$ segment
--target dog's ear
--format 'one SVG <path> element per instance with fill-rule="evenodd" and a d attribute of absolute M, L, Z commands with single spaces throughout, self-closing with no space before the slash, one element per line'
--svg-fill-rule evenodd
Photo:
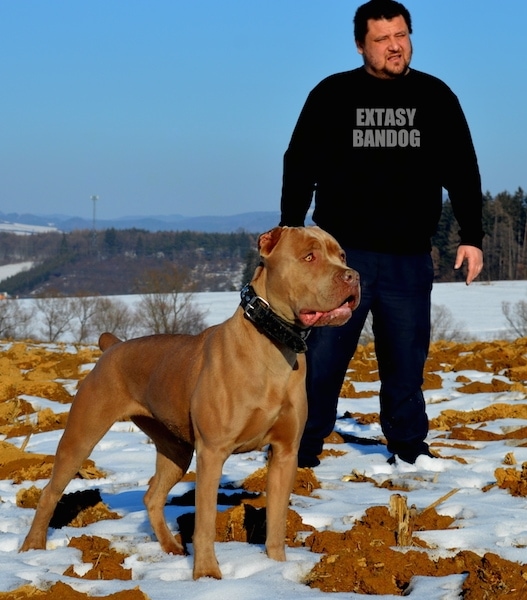
<path fill-rule="evenodd" d="M 258 249 L 262 257 L 268 256 L 277 244 L 282 234 L 284 227 L 276 227 L 265 233 L 261 234 L 258 240 Z"/>

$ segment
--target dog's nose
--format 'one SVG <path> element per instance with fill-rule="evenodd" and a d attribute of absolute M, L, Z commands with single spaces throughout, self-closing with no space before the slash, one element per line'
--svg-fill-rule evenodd
<path fill-rule="evenodd" d="M 356 309 L 360 302 L 361 293 L 360 276 L 358 272 L 353 269 L 348 269 L 345 274 L 346 279 L 345 280 L 349 290 L 350 294 L 348 301 L 349 306 L 352 311 Z"/>
<path fill-rule="evenodd" d="M 350 283 L 354 283 L 359 284 L 360 280 L 360 276 L 358 272 L 352 269 L 347 269 L 347 270 L 343 272 L 342 277 L 345 282 Z"/>

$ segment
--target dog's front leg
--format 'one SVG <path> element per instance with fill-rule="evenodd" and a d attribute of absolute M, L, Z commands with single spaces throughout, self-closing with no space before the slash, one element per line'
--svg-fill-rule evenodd
<path fill-rule="evenodd" d="M 266 551 L 269 558 L 279 561 L 286 561 L 285 544 L 287 517 L 290 495 L 293 488 L 296 475 L 297 463 L 297 450 L 288 445 L 278 444 L 269 447 L 268 456 L 267 495 L 266 520 Z"/>
<path fill-rule="evenodd" d="M 223 465 L 226 458 L 218 449 L 204 447 L 197 444 L 196 449 L 196 489 L 195 512 L 195 522 L 193 539 L 194 553 L 194 559 L 193 578 L 210 577 L 221 580 L 222 576 L 214 550 L 214 544 L 216 536 L 216 520 L 217 496 Z"/>

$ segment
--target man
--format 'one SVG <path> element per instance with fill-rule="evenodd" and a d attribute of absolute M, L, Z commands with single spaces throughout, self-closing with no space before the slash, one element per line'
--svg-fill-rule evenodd
<path fill-rule="evenodd" d="M 361 304 L 345 327 L 317 329 L 309 337 L 307 384 L 309 415 L 299 453 L 299 466 L 317 466 L 324 440 L 333 430 L 341 386 L 368 313 L 372 313 L 374 338 L 380 378 L 380 420 L 392 464 L 398 460 L 414 463 L 419 455 L 432 455 L 426 442 L 428 420 L 421 388 L 430 339 L 430 315 L 433 274 L 431 243 L 442 209 L 442 188 L 447 189 L 460 230 L 460 241 L 454 267 L 467 266 L 466 283 L 470 284 L 483 268 L 482 241 L 482 196 L 480 174 L 468 126 L 456 96 L 440 79 L 409 68 L 412 53 L 410 13 L 401 3 L 391 0 L 371 0 L 358 8 L 354 20 L 356 46 L 364 64 L 359 68 L 327 77 L 311 91 L 302 110 L 285 155 L 281 207 L 281 225 L 302 226 L 315 192 L 314 222 L 334 235 L 346 250 L 348 263 L 360 273 L 362 289 Z"/>

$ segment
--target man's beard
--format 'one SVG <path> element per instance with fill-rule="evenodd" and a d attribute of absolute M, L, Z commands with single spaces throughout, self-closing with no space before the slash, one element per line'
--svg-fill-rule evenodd
<path fill-rule="evenodd" d="M 409 66 L 409 62 L 404 61 L 404 63 L 401 69 L 393 70 L 386 67 L 381 70 L 386 78 L 395 79 L 405 76 L 407 74 Z"/>
<path fill-rule="evenodd" d="M 397 79 L 405 76 L 408 72 L 410 61 L 402 57 L 400 66 L 396 68 L 393 68 L 388 61 L 382 66 L 377 67 L 370 62 L 369 64 L 365 61 L 366 65 L 376 77 L 383 79 Z"/>

